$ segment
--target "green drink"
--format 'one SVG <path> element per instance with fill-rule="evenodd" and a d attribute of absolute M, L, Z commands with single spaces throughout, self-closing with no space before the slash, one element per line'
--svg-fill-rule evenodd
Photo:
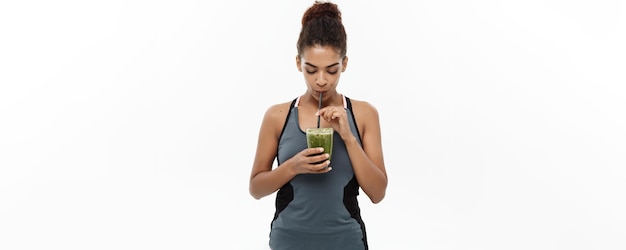
<path fill-rule="evenodd" d="M 306 131 L 307 144 L 308 148 L 322 147 L 324 148 L 324 152 L 329 154 L 329 161 L 332 154 L 333 139 L 333 135 L 334 131 L 333 128 L 307 128 Z"/>

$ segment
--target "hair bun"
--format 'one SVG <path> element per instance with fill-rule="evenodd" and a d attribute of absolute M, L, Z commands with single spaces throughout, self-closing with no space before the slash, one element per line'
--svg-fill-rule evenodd
<path fill-rule="evenodd" d="M 336 4 L 317 0 L 314 5 L 311 6 L 304 14 L 302 19 L 302 23 L 303 27 L 308 21 L 318 18 L 326 16 L 331 18 L 336 19 L 341 23 L 341 13 L 338 8 Z"/>

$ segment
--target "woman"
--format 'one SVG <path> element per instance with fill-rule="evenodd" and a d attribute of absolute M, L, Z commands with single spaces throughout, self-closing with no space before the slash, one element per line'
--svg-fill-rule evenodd
<path fill-rule="evenodd" d="M 250 177 L 250 193 L 257 200 L 278 191 L 276 198 L 276 211 L 272 220 L 269 244 L 272 249 L 368 249 L 365 226 L 361 217 L 357 197 L 360 187 L 374 204 L 383 200 L 387 185 L 387 176 L 384 164 L 378 111 L 366 101 L 352 100 L 336 91 L 341 73 L 345 71 L 348 63 L 346 35 L 337 4 L 317 1 L 303 14 L 301 30 L 297 45 L 296 67 L 303 75 L 307 87 L 305 93 L 289 101 L 271 106 L 266 111 L 260 129 L 256 153 Z M 335 130 L 331 164 L 328 154 L 321 154 L 324 148 L 307 148 L 305 129 L 317 126 L 319 121 L 319 127 L 331 127 Z M 278 160 L 278 166 L 272 170 L 274 159 Z M 322 105 L 319 109 L 320 95 Z"/>

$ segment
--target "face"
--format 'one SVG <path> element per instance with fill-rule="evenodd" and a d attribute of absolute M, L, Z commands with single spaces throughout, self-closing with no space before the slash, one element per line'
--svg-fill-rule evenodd
<path fill-rule="evenodd" d="M 301 56 L 296 56 L 296 62 L 299 71 L 303 73 L 307 87 L 307 93 L 317 97 L 321 92 L 325 96 L 334 94 L 340 78 L 341 73 L 345 71 L 347 64 L 347 56 L 341 57 L 339 53 L 332 47 L 328 46 L 313 46 L 304 49 Z"/>

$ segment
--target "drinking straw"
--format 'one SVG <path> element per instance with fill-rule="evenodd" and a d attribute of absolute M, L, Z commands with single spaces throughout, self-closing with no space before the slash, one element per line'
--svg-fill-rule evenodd
<path fill-rule="evenodd" d="M 319 97 L 318 111 L 318 113 L 321 108 L 322 106 L 322 94 L 324 93 L 320 92 Z M 317 128 L 321 127 L 320 126 L 320 115 L 318 115 L 317 120 Z"/>

